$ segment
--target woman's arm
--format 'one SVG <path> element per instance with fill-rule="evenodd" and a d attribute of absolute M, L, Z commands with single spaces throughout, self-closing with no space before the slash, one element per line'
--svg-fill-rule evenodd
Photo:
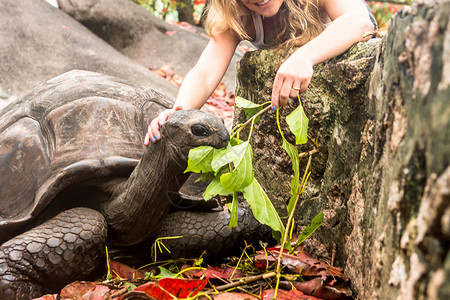
<path fill-rule="evenodd" d="M 180 109 L 197 108 L 201 108 L 218 85 L 222 79 L 227 69 L 239 42 L 238 37 L 231 30 L 226 32 L 218 34 L 210 38 L 209 42 L 203 51 L 197 63 L 188 73 L 183 81 L 172 109 L 164 110 L 158 117 L 151 121 L 144 142 L 145 145 L 149 145 L 149 141 L 155 142 L 160 139 L 161 135 L 159 129 L 173 112 Z"/>
<path fill-rule="evenodd" d="M 373 30 L 373 25 L 370 20 L 367 10 L 361 0 L 319 0 L 319 9 L 327 13 L 332 22 L 321 34 L 294 52 L 280 67 L 276 75 L 273 87 L 272 96 L 272 106 L 275 107 L 286 105 L 289 97 L 296 98 L 299 92 L 305 92 L 311 80 L 313 72 L 313 66 L 341 54 L 357 42 L 368 40 L 368 38 L 363 39 L 363 34 L 368 31 Z"/>

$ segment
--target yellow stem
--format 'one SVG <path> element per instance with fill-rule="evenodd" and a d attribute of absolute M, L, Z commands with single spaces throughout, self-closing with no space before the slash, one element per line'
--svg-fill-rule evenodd
<path fill-rule="evenodd" d="M 277 280 L 273 299 L 276 299 L 279 286 L 279 282 L 281 277 L 281 260 L 283 255 L 284 247 L 285 244 L 287 240 L 287 233 L 289 228 L 290 228 L 293 217 L 300 194 L 302 192 L 302 188 L 304 184 L 308 173 L 312 158 L 312 155 L 309 155 L 308 162 L 303 176 L 302 181 L 299 187 L 295 201 L 288 219 L 285 232 L 283 238 L 283 242 L 281 243 L 280 252 L 277 262 L 276 275 Z"/>

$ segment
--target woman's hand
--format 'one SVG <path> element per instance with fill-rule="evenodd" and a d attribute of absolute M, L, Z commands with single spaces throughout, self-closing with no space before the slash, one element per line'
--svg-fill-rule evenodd
<path fill-rule="evenodd" d="M 182 110 L 182 106 L 175 106 L 175 107 L 171 109 L 167 109 L 163 111 L 154 119 L 153 119 L 148 127 L 148 131 L 146 134 L 144 141 L 144 145 L 148 146 L 151 140 L 154 143 L 158 141 L 161 137 L 160 128 L 166 121 L 169 116 L 174 112 L 178 110 Z"/>
<path fill-rule="evenodd" d="M 274 111 L 279 106 L 283 106 L 287 105 L 288 99 L 297 97 L 300 92 L 305 92 L 310 84 L 313 73 L 313 63 L 305 57 L 299 52 L 295 52 L 282 64 L 276 74 L 272 92 L 271 104 Z"/>

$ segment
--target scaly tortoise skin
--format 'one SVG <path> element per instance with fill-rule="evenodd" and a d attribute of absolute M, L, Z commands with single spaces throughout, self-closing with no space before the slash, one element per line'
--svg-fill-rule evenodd
<path fill-rule="evenodd" d="M 227 229 L 229 217 L 224 209 L 213 213 L 186 211 L 168 213 L 174 201 L 168 196 L 179 190 L 186 178 L 184 174 L 189 149 L 205 144 L 219 149 L 227 144 L 229 135 L 221 120 L 197 110 L 184 110 L 175 112 L 161 129 L 163 139 L 147 148 L 143 146 L 143 135 L 150 121 L 162 110 L 171 106 L 172 102 L 155 90 L 131 84 L 121 79 L 85 71 L 71 71 L 42 84 L 3 110 L 0 117 L 0 266 L 0 299 L 29 299 L 59 289 L 65 284 L 89 274 L 96 266 L 104 261 L 104 245 L 131 247 L 135 245 L 147 245 L 158 236 L 184 235 L 182 240 L 169 242 L 169 247 L 174 246 L 174 254 L 182 256 L 199 255 L 205 249 L 213 255 L 231 249 L 241 239 L 253 234 L 252 238 L 266 236 L 267 230 L 261 228 L 247 210 L 243 209 L 239 212 L 242 217 L 238 228 L 231 230 Z"/>

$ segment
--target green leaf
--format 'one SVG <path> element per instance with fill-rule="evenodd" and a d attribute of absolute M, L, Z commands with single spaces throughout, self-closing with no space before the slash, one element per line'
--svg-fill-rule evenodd
<path fill-rule="evenodd" d="M 235 192 L 241 191 L 253 181 L 254 175 L 252 164 L 252 150 L 251 146 L 247 143 L 248 145 L 241 160 L 240 160 L 238 164 L 235 164 L 235 168 L 232 172 L 223 174 L 220 178 L 220 181 L 224 189 Z"/>
<path fill-rule="evenodd" d="M 300 179 L 299 180 L 300 175 L 299 170 L 299 162 L 298 151 L 296 147 L 288 142 L 287 140 L 283 138 L 283 148 L 287 153 L 291 159 L 292 163 L 292 168 L 294 172 L 293 179 L 292 177 L 291 184 L 291 189 L 290 191 L 291 197 L 288 204 L 287 209 L 288 213 L 291 213 L 296 198 L 299 191 Z"/>
<path fill-rule="evenodd" d="M 220 177 L 215 177 L 208 186 L 205 190 L 203 194 L 203 197 L 205 201 L 209 200 L 213 197 L 217 195 L 228 195 L 232 193 L 230 192 L 223 188 L 223 187 L 220 181 Z"/>
<path fill-rule="evenodd" d="M 253 214 L 258 221 L 263 224 L 267 225 L 277 232 L 281 232 L 279 236 L 284 236 L 285 228 L 279 216 L 272 203 L 256 179 L 254 179 L 252 183 L 244 189 L 243 193 L 245 198 L 251 207 Z M 279 243 L 282 241 L 278 241 Z"/>
<path fill-rule="evenodd" d="M 235 104 L 237 107 L 245 109 L 246 108 L 255 108 L 262 107 L 262 105 L 261 104 L 257 104 L 248 100 L 245 99 L 245 98 L 238 96 L 235 99 Z"/>
<path fill-rule="evenodd" d="M 135 289 L 136 287 L 137 286 L 129 282 L 127 282 L 123 284 L 125 285 L 123 286 L 128 286 L 128 291 L 131 291 Z"/>
<path fill-rule="evenodd" d="M 207 173 L 201 173 L 195 182 L 205 181 L 207 180 L 211 180 L 215 178 L 215 176 L 214 172 L 209 172 Z"/>
<path fill-rule="evenodd" d="M 238 107 L 242 108 L 246 114 L 247 118 L 248 119 L 249 119 L 263 109 L 263 104 L 257 104 L 247 100 L 241 97 L 236 97 L 235 101 L 235 105 Z M 255 120 L 256 123 L 259 120 Z"/>
<path fill-rule="evenodd" d="M 216 153 L 213 158 L 211 164 L 213 171 L 217 172 L 220 168 L 232 162 L 236 167 L 240 162 L 243 158 L 246 152 L 248 144 L 248 140 L 235 146 L 230 146 L 226 148 L 226 149 Z"/>
<path fill-rule="evenodd" d="M 162 278 L 174 278 L 175 276 L 175 274 L 174 274 L 167 269 L 161 266 L 159 266 L 160 272 L 161 279 Z"/>
<path fill-rule="evenodd" d="M 323 212 L 321 212 L 312 220 L 310 224 L 305 227 L 302 231 L 299 236 L 296 245 L 294 246 L 294 250 L 297 247 L 307 238 L 319 228 L 323 223 Z"/>
<path fill-rule="evenodd" d="M 228 208 L 230 212 L 230 219 L 229 226 L 227 227 L 232 228 L 237 227 L 238 217 L 238 206 L 237 193 L 235 192 L 234 191 L 232 200 L 231 205 L 228 205 Z"/>
<path fill-rule="evenodd" d="M 211 164 L 215 152 L 215 148 L 208 146 L 201 146 L 194 148 L 189 151 L 188 162 L 188 166 L 185 172 L 206 173 L 213 171 Z"/>
<path fill-rule="evenodd" d="M 300 104 L 293 112 L 286 117 L 286 121 L 291 131 L 296 137 L 296 144 L 303 144 L 307 142 L 307 136 L 308 124 L 309 120 L 304 112 L 302 105 Z"/>

